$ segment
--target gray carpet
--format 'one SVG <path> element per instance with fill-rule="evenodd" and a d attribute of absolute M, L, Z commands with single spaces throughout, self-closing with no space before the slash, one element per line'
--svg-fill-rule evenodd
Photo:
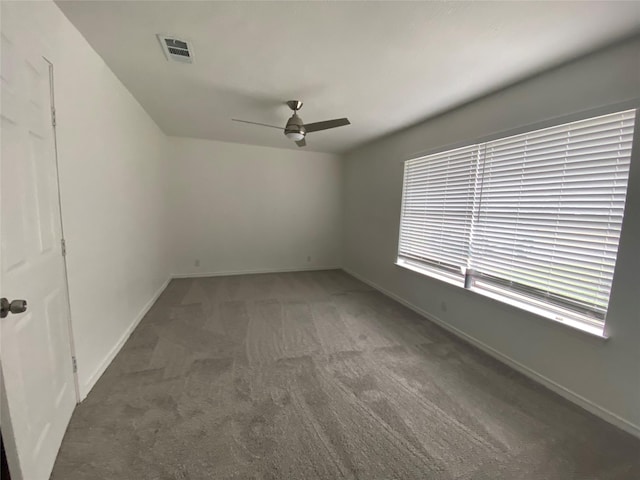
<path fill-rule="evenodd" d="M 53 480 L 97 480 L 312 479 L 635 480 L 640 479 L 640 441 L 600 420 L 480 352 L 341 271 L 328 271 L 173 280 L 84 402 L 75 410 L 52 475 Z"/>

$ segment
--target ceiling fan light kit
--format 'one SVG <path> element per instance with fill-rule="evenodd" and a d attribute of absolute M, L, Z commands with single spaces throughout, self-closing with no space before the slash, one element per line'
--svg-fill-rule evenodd
<path fill-rule="evenodd" d="M 285 136 L 295 141 L 299 141 L 303 139 L 305 135 L 301 132 L 292 131 L 288 132 L 285 132 Z"/>
<path fill-rule="evenodd" d="M 286 102 L 290 109 L 293 110 L 293 114 L 289 119 L 283 131 L 284 135 L 288 138 L 294 140 L 299 147 L 307 146 L 305 138 L 307 133 L 318 131 L 325 130 L 342 126 L 349 125 L 350 121 L 346 118 L 337 119 L 307 124 L 304 123 L 297 113 L 303 106 L 303 102 L 298 100 L 291 100 Z M 234 121 L 281 129 L 280 127 L 254 122 L 236 119 L 231 119 Z"/>

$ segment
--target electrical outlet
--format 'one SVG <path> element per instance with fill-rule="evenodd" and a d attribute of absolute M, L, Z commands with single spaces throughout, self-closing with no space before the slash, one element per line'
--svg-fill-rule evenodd
<path fill-rule="evenodd" d="M 200 260 L 198 259 L 197 258 L 194 262 L 194 266 L 197 267 L 201 266 L 200 265 Z"/>
<path fill-rule="evenodd" d="M 441 304 L 441 310 L 445 312 L 446 312 L 448 307 L 447 308 L 447 303 L 444 301 L 442 301 Z"/>
<path fill-rule="evenodd" d="M 311 256 L 307 256 L 307 262 L 311 262 Z"/>

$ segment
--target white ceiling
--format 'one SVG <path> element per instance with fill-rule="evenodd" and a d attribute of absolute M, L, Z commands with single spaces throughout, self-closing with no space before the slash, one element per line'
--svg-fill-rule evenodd
<path fill-rule="evenodd" d="M 300 114 L 307 123 L 348 115 L 352 126 L 308 134 L 308 151 L 342 152 L 379 136 L 417 122 L 565 60 L 570 59 L 629 34 L 640 27 L 640 5 L 635 2 L 240 2 L 169 1 L 57 1 L 58 5 L 167 134 L 287 148 L 298 148 L 277 130 L 232 122 L 231 117 L 283 126 L 291 113 L 283 101 L 298 98 L 306 103 Z M 190 65 L 167 62 L 155 36 L 159 32 L 191 40 L 196 62 Z"/>

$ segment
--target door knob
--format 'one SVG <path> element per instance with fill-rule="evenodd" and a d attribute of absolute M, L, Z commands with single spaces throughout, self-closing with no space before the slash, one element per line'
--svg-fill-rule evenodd
<path fill-rule="evenodd" d="M 17 299 L 10 302 L 4 297 L 0 299 L 0 318 L 4 318 L 10 313 L 15 314 L 24 313 L 27 309 L 27 304 L 26 300 Z"/>

